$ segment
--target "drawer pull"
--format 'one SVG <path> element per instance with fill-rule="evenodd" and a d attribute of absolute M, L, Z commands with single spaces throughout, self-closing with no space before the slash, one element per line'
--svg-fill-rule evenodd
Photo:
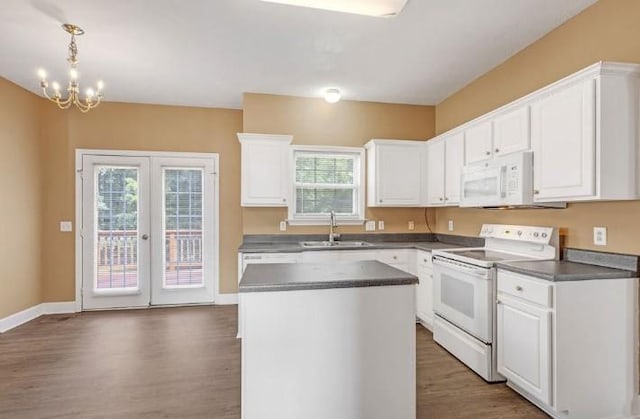
<path fill-rule="evenodd" d="M 393 256 L 393 259 L 396 260 L 397 260 L 397 256 Z"/>
<path fill-rule="evenodd" d="M 517 287 L 516 285 L 516 290 L 521 292 L 522 290 L 523 292 L 523 287 L 518 285 Z"/>
<path fill-rule="evenodd" d="M 422 260 L 426 263 L 427 261 L 428 263 L 428 259 L 425 258 L 425 259 Z"/>

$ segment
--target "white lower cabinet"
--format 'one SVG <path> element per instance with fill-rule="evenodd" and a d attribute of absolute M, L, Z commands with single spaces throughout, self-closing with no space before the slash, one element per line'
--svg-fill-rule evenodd
<path fill-rule="evenodd" d="M 551 405 L 551 310 L 501 296 L 500 302 L 497 306 L 498 371 L 509 380 L 521 387 L 544 403 Z"/>
<path fill-rule="evenodd" d="M 417 275 L 419 279 L 419 282 L 416 286 L 416 316 L 420 322 L 422 324 L 430 330 L 432 330 L 433 324 L 433 297 L 432 284 L 433 280 L 432 275 L 432 270 L 431 253 L 424 251 L 417 251 L 416 258 Z"/>
<path fill-rule="evenodd" d="M 640 407 L 637 389 L 639 377 L 638 342 L 638 278 L 602 279 L 552 282 L 499 269 L 497 283 L 497 371 L 506 378 L 508 385 L 555 418 L 575 418 L 584 419 L 637 417 Z"/>

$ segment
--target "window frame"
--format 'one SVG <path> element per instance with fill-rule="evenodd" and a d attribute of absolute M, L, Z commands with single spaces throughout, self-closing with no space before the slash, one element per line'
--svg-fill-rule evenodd
<path fill-rule="evenodd" d="M 347 216 L 336 213 L 336 223 L 339 225 L 360 225 L 365 223 L 365 172 L 364 168 L 365 160 L 365 149 L 361 147 L 319 146 L 292 146 L 290 153 L 291 178 L 289 184 L 288 224 L 293 225 L 330 225 L 329 214 L 296 214 L 296 207 L 297 203 L 296 194 L 296 187 L 300 185 L 296 181 L 296 157 L 297 153 L 312 154 L 341 155 L 349 155 L 354 157 L 354 170 L 353 177 L 354 181 L 355 199 L 354 207 L 356 214 Z"/>

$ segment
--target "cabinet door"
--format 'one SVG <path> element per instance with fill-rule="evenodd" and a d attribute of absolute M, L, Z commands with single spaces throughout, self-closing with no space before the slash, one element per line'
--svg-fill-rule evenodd
<path fill-rule="evenodd" d="M 426 179 L 427 185 L 427 205 L 444 205 L 444 200 L 445 196 L 444 192 L 445 176 L 445 142 L 441 140 L 431 142 L 427 142 L 427 167 L 426 171 L 427 175 Z"/>
<path fill-rule="evenodd" d="M 596 157 L 595 152 L 595 80 L 588 80 L 565 89 L 534 103 L 531 109 L 531 138 L 534 155 L 534 200 L 538 202 L 588 199 L 595 196 Z"/>
<path fill-rule="evenodd" d="M 377 190 L 377 199 L 376 206 L 418 206 L 420 202 L 421 185 L 419 181 L 421 170 L 421 143 L 414 145 L 409 144 L 395 145 L 379 145 L 377 151 L 376 167 L 371 169 L 376 170 L 375 178 L 375 186 Z"/>
<path fill-rule="evenodd" d="M 288 182 L 290 172 L 288 142 L 265 140 L 242 141 L 241 158 L 241 176 L 242 180 L 241 191 L 241 205 L 246 206 L 287 206 Z"/>
<path fill-rule="evenodd" d="M 528 150 L 530 147 L 530 115 L 528 106 L 513 110 L 497 117 L 493 120 L 493 152 L 494 156 L 499 156 L 509 154 L 514 152 Z"/>
<path fill-rule="evenodd" d="M 492 124 L 490 120 L 478 124 L 466 130 L 464 134 L 465 138 L 465 155 L 464 157 L 467 165 L 468 164 L 488 159 L 492 157 Z"/>
<path fill-rule="evenodd" d="M 416 316 L 429 327 L 432 327 L 433 321 L 433 312 L 432 269 L 424 265 L 419 265 L 418 272 L 419 283 L 416 287 Z"/>
<path fill-rule="evenodd" d="M 461 174 L 464 164 L 464 152 L 465 148 L 464 135 L 461 133 L 447 138 L 445 142 L 445 205 L 456 205 L 460 203 Z"/>
<path fill-rule="evenodd" d="M 551 340 L 551 311 L 510 299 L 500 294 L 497 308 L 497 352 L 498 372 L 523 389 L 546 404 L 552 405 Z"/>

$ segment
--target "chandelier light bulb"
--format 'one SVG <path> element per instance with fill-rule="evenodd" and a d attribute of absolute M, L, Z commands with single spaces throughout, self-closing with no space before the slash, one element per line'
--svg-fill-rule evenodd
<path fill-rule="evenodd" d="M 326 102 L 331 103 L 337 103 L 341 98 L 341 93 L 339 89 L 335 88 L 331 88 L 326 90 L 324 97 Z"/>
<path fill-rule="evenodd" d="M 44 69 L 38 69 L 37 72 L 40 79 L 40 84 L 44 97 L 53 102 L 61 109 L 67 109 L 73 106 L 77 107 L 81 112 L 85 113 L 99 105 L 103 97 L 103 92 L 104 84 L 101 80 L 97 82 L 97 90 L 91 87 L 85 90 L 86 96 L 82 99 L 80 85 L 78 81 L 79 73 L 77 69 L 78 60 L 77 58 L 78 50 L 76 41 L 76 37 L 85 34 L 84 30 L 78 26 L 73 24 L 66 23 L 61 26 L 71 37 L 68 50 L 69 54 L 67 60 L 69 64 L 69 80 L 66 97 L 63 97 L 60 91 L 60 84 L 54 81 L 51 85 L 53 92 L 49 92 L 49 84 L 46 79 L 47 75 Z"/>

